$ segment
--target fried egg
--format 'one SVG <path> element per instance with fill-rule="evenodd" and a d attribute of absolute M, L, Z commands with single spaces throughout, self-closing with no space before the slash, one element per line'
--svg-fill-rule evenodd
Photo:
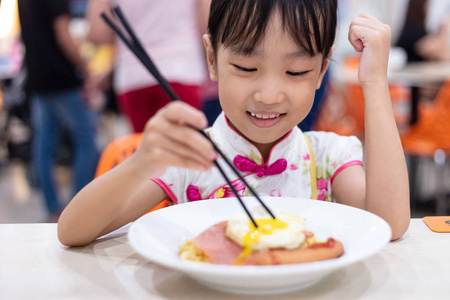
<path fill-rule="evenodd" d="M 244 248 L 243 252 L 240 256 L 240 259 L 244 259 L 254 250 L 263 250 L 273 248 L 293 249 L 299 247 L 305 240 L 305 223 L 303 218 L 295 214 L 282 210 L 277 209 L 273 210 L 276 219 L 271 218 L 268 214 L 262 207 L 257 207 L 251 213 L 259 228 L 255 228 L 252 222 L 244 211 L 232 215 L 228 222 L 226 230 L 226 235 L 232 240 Z"/>

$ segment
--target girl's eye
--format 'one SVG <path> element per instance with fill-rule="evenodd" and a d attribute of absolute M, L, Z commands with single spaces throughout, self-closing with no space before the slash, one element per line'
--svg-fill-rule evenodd
<path fill-rule="evenodd" d="M 286 74 L 293 76 L 304 76 L 308 74 L 309 72 L 310 71 L 296 72 L 286 71 Z"/>
<path fill-rule="evenodd" d="M 236 65 L 232 65 L 239 71 L 248 72 L 253 72 L 258 70 L 255 68 L 246 68 Z"/>

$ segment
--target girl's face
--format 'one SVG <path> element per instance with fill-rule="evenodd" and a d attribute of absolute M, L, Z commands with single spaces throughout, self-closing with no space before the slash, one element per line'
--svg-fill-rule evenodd
<path fill-rule="evenodd" d="M 230 124 L 235 130 L 257 146 L 272 146 L 284 136 L 295 126 L 303 120 L 309 112 L 314 100 L 315 90 L 319 88 L 324 74 L 328 65 L 328 58 L 324 62 L 321 54 L 312 57 L 297 45 L 288 34 L 283 30 L 280 16 L 276 13 L 269 24 L 265 36 L 261 42 L 250 55 L 240 54 L 238 50 L 231 47 L 225 48 L 220 44 L 215 57 L 208 35 L 204 37 L 211 80 L 218 80 L 220 102 Z"/>

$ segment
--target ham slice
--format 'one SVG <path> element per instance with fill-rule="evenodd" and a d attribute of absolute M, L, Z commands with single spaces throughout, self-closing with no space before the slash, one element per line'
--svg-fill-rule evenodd
<path fill-rule="evenodd" d="M 343 246 L 341 242 L 330 238 L 329 241 L 305 248 L 300 248 L 288 250 L 284 249 L 272 249 L 257 251 L 253 251 L 251 255 L 244 260 L 241 264 L 248 265 L 268 265 L 291 264 L 311 262 L 336 258 L 342 255 L 344 251 Z M 224 221 L 211 226 L 194 239 L 194 246 L 201 250 L 212 263 L 230 265 L 234 264 L 243 249 L 242 247 L 227 237 L 225 233 L 228 222 Z M 308 234 L 313 235 L 310 231 Z"/>
<path fill-rule="evenodd" d="M 243 248 L 227 237 L 225 233 L 228 221 L 223 221 L 212 226 L 207 229 L 194 239 L 194 245 L 204 253 L 212 263 L 217 264 L 226 264 L 230 265 L 234 263 L 234 262 L 241 252 Z"/>

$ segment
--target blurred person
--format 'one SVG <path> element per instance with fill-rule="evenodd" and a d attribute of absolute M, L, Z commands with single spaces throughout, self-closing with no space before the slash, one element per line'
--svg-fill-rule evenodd
<path fill-rule="evenodd" d="M 50 222 L 56 221 L 63 208 L 58 198 L 58 193 L 53 172 L 54 161 L 59 133 L 59 128 L 63 127 L 67 128 L 74 148 L 74 160 L 73 165 L 74 173 L 73 186 L 75 194 L 93 178 L 98 158 L 98 153 L 96 148 L 94 130 L 87 105 L 82 98 L 83 78 L 87 76 L 87 70 L 86 63 L 80 55 L 76 44 L 69 33 L 69 26 L 71 19 L 68 0 L 19 0 L 19 14 L 22 31 L 22 37 L 26 51 L 25 56 L 25 61 L 28 71 L 27 87 L 30 94 L 32 125 L 34 136 L 32 146 L 32 153 L 33 165 L 38 183 L 43 192 Z"/>
<path fill-rule="evenodd" d="M 441 25 L 437 33 L 429 33 L 426 27 L 426 20 L 429 8 L 429 0 L 410 0 L 406 14 L 405 23 L 397 42 L 397 46 L 401 47 L 406 51 L 408 58 L 408 62 L 432 60 L 450 60 L 450 51 L 448 47 L 448 44 L 450 25 L 449 19 L 445 20 Z"/>
<path fill-rule="evenodd" d="M 212 126 L 217 117 L 219 116 L 222 111 L 219 100 L 218 91 L 218 84 L 210 78 L 206 77 L 201 90 L 201 97 L 202 109 L 208 121 L 208 125 Z M 210 12 L 211 0 L 197 0 L 197 6 L 198 24 L 199 31 L 202 35 L 208 33 L 208 29 L 207 27 L 209 12 Z M 204 56 L 205 61 L 207 56 Z M 205 70 L 207 67 L 205 64 Z"/>
<path fill-rule="evenodd" d="M 402 30 L 397 41 L 396 46 L 403 48 L 407 54 L 407 62 L 440 61 L 450 60 L 450 50 L 448 44 L 450 25 L 449 19 L 444 19 L 437 33 L 432 33 L 427 30 L 426 21 L 429 11 L 430 0 L 410 0 L 408 6 L 406 13 L 405 22 Z M 412 93 L 417 93 L 421 103 L 431 103 L 436 96 L 442 84 L 441 82 L 434 82 L 432 83 L 422 84 L 421 87 L 413 87 Z"/>
<path fill-rule="evenodd" d="M 160 71 L 183 101 L 197 108 L 201 107 L 201 87 L 205 81 L 206 73 L 202 43 L 198 20 L 197 0 L 149 0 L 143 5 L 142 1 L 136 0 L 91 0 L 89 5 L 87 18 L 91 26 L 86 39 L 96 44 L 106 44 L 116 42 L 112 31 L 100 17 L 101 11 L 110 14 L 110 8 L 115 5 L 119 5 L 135 31 L 143 46 L 152 58 Z M 148 119 L 169 102 L 169 99 L 157 82 L 127 48 L 122 42 L 118 40 L 114 79 L 114 87 L 117 94 L 120 109 L 129 119 L 135 132 L 142 132 Z"/>

